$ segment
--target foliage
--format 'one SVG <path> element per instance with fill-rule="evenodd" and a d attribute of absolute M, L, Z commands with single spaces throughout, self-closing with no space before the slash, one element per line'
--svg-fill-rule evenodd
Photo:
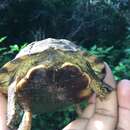
<path fill-rule="evenodd" d="M 127 24 L 124 16 L 119 8 L 114 5 L 120 4 L 116 2 L 118 1 L 109 3 L 107 0 L 97 1 L 99 0 L 93 0 L 93 2 L 89 2 L 92 0 L 7 0 L 1 4 L 0 9 L 0 34 L 8 36 L 8 40 L 7 44 L 11 42 L 19 43 L 20 42 L 39 40 L 49 37 L 59 38 L 63 38 L 75 41 L 79 44 L 81 43 L 85 47 L 90 47 L 95 42 L 100 40 L 104 44 L 110 46 L 115 42 L 115 46 L 120 45 L 116 41 L 122 41 L 126 34 L 126 28 Z M 97 42 L 98 44 L 101 42 Z M 119 43 L 122 44 L 122 42 Z"/>
<path fill-rule="evenodd" d="M 28 44 L 26 43 L 20 43 L 20 45 L 16 44 L 9 45 L 8 47 L 1 47 L 0 45 L 0 66 L 1 66 L 5 63 L 12 59 L 16 54 L 17 53 Z M 4 42 L 5 41 L 7 37 L 5 36 L 3 37 L 1 37 L 0 40 L 0 44 L 1 46 L 3 41 Z"/>
<path fill-rule="evenodd" d="M 89 51 L 92 55 L 93 54 L 107 62 L 110 66 L 111 67 L 116 80 L 121 80 L 123 78 L 130 78 L 130 66 L 129 68 L 130 60 L 129 62 L 130 56 L 130 47 L 128 50 L 128 48 L 121 51 L 124 51 L 124 56 L 123 58 L 121 57 L 115 66 L 113 63 L 114 61 L 115 63 L 116 55 L 117 51 L 112 51 L 115 49 L 112 47 L 106 48 L 100 47 L 98 48 L 95 44 L 92 48 L 91 47 Z"/>
<path fill-rule="evenodd" d="M 42 129 L 53 130 L 51 129 L 56 130 L 60 130 L 70 122 L 75 119 L 75 118 L 77 115 L 75 111 L 75 107 L 73 106 L 70 107 L 66 109 L 60 110 L 59 110 L 56 112 L 47 113 L 39 115 L 37 115 L 34 117 L 33 118 L 33 126 L 32 126 L 34 130 L 40 130 Z"/>
<path fill-rule="evenodd" d="M 115 74 L 118 76 L 116 77 L 119 81 L 119 79 L 124 78 L 129 78 L 130 80 L 130 32 L 129 30 L 128 35 L 124 41 L 124 45 L 123 50 L 124 48 L 123 52 L 124 50 L 124 55 L 122 55 L 122 56 L 119 63 L 118 62 L 118 66 L 115 67 L 114 75 Z"/>
<path fill-rule="evenodd" d="M 102 59 L 107 57 L 108 55 L 109 57 L 110 52 L 113 48 L 113 46 L 108 48 L 102 47 L 98 47 L 95 45 L 93 46 L 88 50 L 90 54 L 95 55 L 98 57 L 102 58 Z"/>

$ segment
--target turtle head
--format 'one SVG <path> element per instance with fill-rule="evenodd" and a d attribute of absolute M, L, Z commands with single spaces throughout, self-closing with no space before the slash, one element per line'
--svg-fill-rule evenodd
<path fill-rule="evenodd" d="M 97 97 L 98 97 L 102 100 L 106 98 L 107 96 L 113 89 L 112 87 L 103 81 L 92 81 L 91 85 L 92 85 L 91 89 L 96 93 Z"/>
<path fill-rule="evenodd" d="M 81 53 L 82 57 L 84 57 L 87 61 L 87 63 L 88 61 L 94 71 L 98 76 L 101 80 L 102 79 L 105 77 L 105 67 L 104 62 L 101 60 L 102 59 L 94 55 L 92 55 L 89 53 L 85 51 L 82 51 Z"/>

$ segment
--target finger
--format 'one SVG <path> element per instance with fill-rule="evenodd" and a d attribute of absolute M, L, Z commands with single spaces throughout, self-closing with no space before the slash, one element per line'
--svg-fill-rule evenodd
<path fill-rule="evenodd" d="M 123 80 L 119 82 L 118 87 L 117 94 L 118 92 L 119 111 L 119 120 L 117 128 L 119 130 L 130 130 L 130 81 L 126 80 Z"/>
<path fill-rule="evenodd" d="M 113 91 L 102 101 L 101 100 L 97 98 L 96 105 L 95 113 L 91 119 L 89 121 L 87 128 L 87 130 L 114 130 L 116 125 L 117 119 L 117 100 L 116 93 L 117 92 Z M 105 80 L 105 82 L 112 86 L 114 89 L 115 87 L 115 82 L 111 71 L 108 65 L 105 62 L 106 72 L 106 76 L 104 80 Z"/>
<path fill-rule="evenodd" d="M 3 97 L 5 96 L 0 93 L 0 130 L 8 130 L 7 126 L 6 125 L 6 116 L 7 106 L 7 102 L 5 97 Z"/>
<path fill-rule="evenodd" d="M 95 111 L 96 98 L 96 94 L 93 94 L 90 98 L 88 102 L 88 103 L 87 107 L 83 110 L 81 117 L 82 118 L 87 118 L 88 119 L 92 117 Z"/>
<path fill-rule="evenodd" d="M 96 112 L 103 111 L 104 111 L 103 114 L 106 114 L 112 116 L 116 116 L 117 112 L 117 99 L 116 92 L 114 91 L 112 92 L 108 95 L 106 97 L 102 102 L 101 100 L 97 98 L 96 108 Z M 106 76 L 104 80 L 104 81 L 114 88 L 116 87 L 114 77 L 113 79 L 113 75 L 111 71 L 111 70 L 107 64 L 105 62 L 106 72 Z"/>
<path fill-rule="evenodd" d="M 72 122 L 63 129 L 64 130 L 85 130 L 85 129 L 87 126 L 89 119 L 90 118 L 92 117 L 95 111 L 95 108 L 96 96 L 94 93 L 90 98 L 88 102 L 89 103 L 85 109 L 80 116 L 80 119 L 78 119 Z"/>
<path fill-rule="evenodd" d="M 116 83 L 114 79 L 114 77 L 110 68 L 107 63 L 103 63 L 105 64 L 105 68 L 106 74 L 104 80 L 104 82 L 108 84 L 113 88 L 117 87 L 116 86 Z"/>
<path fill-rule="evenodd" d="M 117 99 L 116 92 L 114 91 L 112 92 L 108 95 L 106 97 L 102 102 L 99 98 L 97 98 L 96 109 L 96 113 L 97 111 L 100 112 L 98 111 L 103 110 L 106 112 L 104 113 L 112 116 L 116 116 L 117 112 Z M 107 64 L 105 62 L 106 74 L 106 75 L 104 79 L 105 82 L 114 88 L 116 87 L 115 83 L 116 85 L 114 78 L 113 79 L 113 75 L 111 71 L 111 70 Z"/>
<path fill-rule="evenodd" d="M 87 126 L 88 120 L 84 118 L 82 119 L 83 118 L 79 119 L 78 119 L 74 121 L 69 124 L 64 128 L 62 129 L 65 130 L 85 130 L 86 126 Z"/>
<path fill-rule="evenodd" d="M 96 108 L 95 114 L 93 116 L 89 121 L 87 128 L 87 130 L 91 130 L 89 129 L 94 130 L 114 130 L 115 126 L 116 126 L 117 118 L 117 105 L 116 92 L 114 91 L 103 101 L 99 101 L 101 100 L 97 99 Z"/>

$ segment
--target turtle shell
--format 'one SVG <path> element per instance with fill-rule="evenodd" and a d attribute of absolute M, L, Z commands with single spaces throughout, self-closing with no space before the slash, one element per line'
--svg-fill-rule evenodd
<path fill-rule="evenodd" d="M 47 38 L 49 39 L 44 39 L 46 40 L 32 42 L 32 43 L 28 45 L 24 48 L 16 55 L 15 59 L 25 55 L 29 55 L 37 53 L 42 52 L 50 48 L 53 48 L 57 50 L 58 48 L 58 50 L 69 51 L 75 52 L 81 49 L 73 43 L 68 40 L 63 39 L 59 39 Z"/>

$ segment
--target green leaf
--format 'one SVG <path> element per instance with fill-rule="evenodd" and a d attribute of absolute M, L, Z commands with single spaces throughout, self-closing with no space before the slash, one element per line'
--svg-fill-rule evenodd
<path fill-rule="evenodd" d="M 92 46 L 91 50 L 96 50 L 97 46 L 95 45 L 93 46 Z"/>
<path fill-rule="evenodd" d="M 0 43 L 2 43 L 7 37 L 8 36 L 3 36 L 5 37 L 0 38 Z"/>
<path fill-rule="evenodd" d="M 10 48 L 12 52 L 18 52 L 20 50 L 18 45 L 16 44 L 12 45 L 10 45 Z"/>
<path fill-rule="evenodd" d="M 112 46 L 106 49 L 107 52 L 111 51 L 114 47 Z"/>

